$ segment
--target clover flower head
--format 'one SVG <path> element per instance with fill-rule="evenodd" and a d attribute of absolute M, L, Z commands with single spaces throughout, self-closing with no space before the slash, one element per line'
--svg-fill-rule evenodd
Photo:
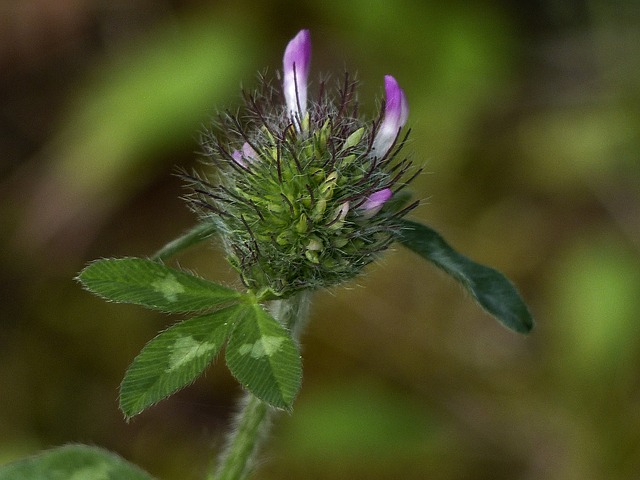
<path fill-rule="evenodd" d="M 385 76 L 385 107 L 378 120 L 369 121 L 360 116 L 356 94 L 356 84 L 347 73 L 333 95 L 325 82 L 320 82 L 317 97 L 307 105 L 311 51 L 310 32 L 302 29 L 285 48 L 281 90 L 264 77 L 257 92 L 244 94 L 245 104 L 239 115 L 221 113 L 216 124 L 203 135 L 204 154 L 217 168 L 217 178 L 194 174 L 187 177 L 192 185 L 191 203 L 206 220 L 216 224 L 224 243 L 228 259 L 249 289 L 258 292 L 268 292 L 274 297 L 285 297 L 299 290 L 334 285 L 355 276 L 392 242 L 399 218 L 419 203 L 415 202 L 403 209 L 387 207 L 394 196 L 419 173 L 410 159 L 399 157 L 405 139 L 399 136 L 407 120 L 408 108 L 404 92 L 392 75 Z"/>

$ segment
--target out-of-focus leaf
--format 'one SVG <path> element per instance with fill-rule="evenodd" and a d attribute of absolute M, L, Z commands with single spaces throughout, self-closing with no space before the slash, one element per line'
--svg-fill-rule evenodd
<path fill-rule="evenodd" d="M 129 463 L 117 455 L 99 448 L 82 445 L 69 445 L 44 452 L 34 456 L 0 467 L 0 480 L 154 480 L 151 476 L 136 466 Z"/>
<path fill-rule="evenodd" d="M 512 283 L 502 274 L 496 270 L 474 262 L 456 251 L 434 230 L 424 225 L 409 220 L 401 219 L 398 237 L 399 242 L 432 263 L 456 279 L 476 300 L 480 306 L 508 328 L 520 333 L 527 333 L 533 328 L 534 322 L 528 308 Z"/>
<path fill-rule="evenodd" d="M 26 214 L 21 236 L 31 243 L 45 243 L 63 232 L 67 243 L 82 241 L 83 235 L 69 235 L 69 231 L 76 232 L 107 213 L 117 204 L 159 172 L 152 161 L 170 158 L 171 152 L 190 145 L 207 118 L 236 99 L 238 83 L 256 66 L 257 49 L 251 45 L 251 28 L 245 19 L 242 26 L 221 22 L 206 11 L 196 15 L 175 19 L 171 25 L 163 24 L 112 51 L 110 57 L 97 65 L 93 75 L 80 84 L 61 121 L 58 133 L 43 151 L 44 160 L 48 162 L 35 191 L 30 195 L 31 203 Z"/>
<path fill-rule="evenodd" d="M 76 102 L 77 109 L 70 111 L 62 136 L 71 141 L 63 146 L 67 151 L 61 165 L 67 172 L 75 175 L 77 182 L 93 188 L 106 186 L 125 171 L 136 168 L 131 160 L 143 161 L 142 156 L 155 153 L 173 145 L 184 145 L 200 127 L 202 120 L 213 113 L 212 108 L 236 88 L 243 72 L 253 63 L 252 51 L 246 44 L 248 37 L 241 37 L 231 29 L 202 14 L 198 19 L 185 19 L 178 30 L 163 26 L 127 50 L 123 49 L 113 62 L 99 67 L 100 72 Z"/>
<path fill-rule="evenodd" d="M 137 304 L 149 308 L 173 313 L 201 311 L 242 298 L 241 293 L 195 276 L 183 271 L 171 268 L 150 260 L 138 258 L 124 258 L 122 259 L 105 259 L 92 262 L 78 275 L 78 279 L 86 289 L 108 300 L 116 302 Z"/>
<path fill-rule="evenodd" d="M 614 235 L 599 239 L 597 235 L 587 240 L 575 241 L 558 259 L 550 288 L 553 292 L 553 303 L 557 309 L 557 317 L 563 319 L 554 338 L 561 345 L 563 362 L 561 368 L 573 378 L 585 378 L 604 389 L 612 387 L 613 376 L 619 381 L 625 378 L 624 369 L 627 365 L 633 365 L 638 351 L 638 340 L 640 333 L 640 324 L 637 320 L 640 313 L 640 261 L 626 245 L 620 244 Z"/>
<path fill-rule="evenodd" d="M 229 369 L 242 385 L 257 397 L 275 407 L 290 409 L 301 385 L 302 369 L 299 351 L 287 331 L 268 313 L 258 304 L 243 304 L 241 316 L 232 332 L 226 348 L 226 359 Z"/>
<path fill-rule="evenodd" d="M 210 314 L 188 319 L 173 326 L 161 333 L 147 344 L 128 369 L 121 386 L 120 397 L 120 407 L 127 417 L 133 416 L 194 381 L 213 360 L 226 340 L 229 328 L 235 322 L 242 307 L 235 305 Z"/>
<path fill-rule="evenodd" d="M 438 444 L 445 443 L 446 430 L 438 422 L 437 418 L 430 415 L 427 405 L 421 404 L 398 391 L 392 391 L 370 382 L 354 382 L 352 378 L 348 383 L 326 385 L 308 395 L 292 417 L 286 419 L 277 442 L 282 444 L 282 448 L 302 463 L 325 462 L 344 468 L 348 465 L 364 461 L 394 466 L 405 461 L 404 455 L 423 455 L 427 452 L 435 456 L 441 451 Z M 425 443 L 431 447 L 424 449 Z"/>

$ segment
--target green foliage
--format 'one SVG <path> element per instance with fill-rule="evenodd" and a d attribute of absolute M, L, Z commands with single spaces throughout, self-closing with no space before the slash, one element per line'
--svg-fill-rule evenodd
<path fill-rule="evenodd" d="M 225 342 L 231 322 L 237 319 L 241 306 L 234 305 L 213 313 L 189 319 L 172 326 L 149 342 L 129 367 L 121 386 L 120 397 L 120 407 L 127 417 L 132 417 L 140 412 L 195 380 L 213 360 Z"/>
<path fill-rule="evenodd" d="M 434 230 L 421 224 L 407 220 L 400 220 L 400 226 L 399 241 L 406 247 L 417 253 L 453 277 L 462 284 L 484 309 L 505 326 L 510 329 L 520 333 L 527 333 L 532 329 L 534 324 L 533 319 L 526 305 L 513 285 L 503 274 L 493 269 L 474 262 L 456 251 Z"/>
<path fill-rule="evenodd" d="M 230 336 L 226 357 L 229 368 L 243 386 L 260 399 L 275 407 L 290 409 L 300 387 L 302 372 L 299 352 L 288 332 L 258 304 L 255 296 L 243 294 L 184 272 L 150 260 L 134 258 L 100 260 L 92 263 L 81 272 L 78 278 L 87 289 L 108 300 L 139 305 L 167 312 L 193 312 L 233 304 L 212 313 L 185 320 L 169 328 L 150 341 L 130 366 L 121 385 L 120 406 L 126 416 L 131 417 L 194 381 L 212 361 Z M 189 238 L 189 244 L 202 239 L 202 229 L 196 228 L 184 236 Z"/>
<path fill-rule="evenodd" d="M 260 399 L 276 407 L 290 409 L 301 385 L 302 369 L 299 351 L 287 331 L 269 314 L 257 304 L 243 304 L 242 320 L 238 321 L 230 336 L 226 351 L 226 360 L 229 368 L 238 381 Z"/>
<path fill-rule="evenodd" d="M 86 267 L 77 277 L 84 287 L 109 301 L 138 304 L 149 308 L 173 313 L 202 311 L 240 298 L 241 294 L 233 290 L 205 280 L 185 272 L 167 267 L 154 261 L 137 258 L 126 258 L 122 259 L 107 259 L 95 261 Z"/>
<path fill-rule="evenodd" d="M 150 475 L 116 455 L 100 448 L 81 445 L 70 445 L 61 447 L 0 467 L 0 480 L 153 480 Z"/>

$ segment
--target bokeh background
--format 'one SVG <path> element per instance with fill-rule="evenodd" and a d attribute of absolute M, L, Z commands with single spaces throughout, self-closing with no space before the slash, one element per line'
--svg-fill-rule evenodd
<path fill-rule="evenodd" d="M 383 74 L 392 73 L 404 88 L 410 102 L 413 158 L 426 169 L 412 186 L 424 204 L 411 215 L 441 231 L 460 252 L 500 269 L 516 282 L 538 321 L 528 338 L 509 333 L 476 307 L 454 282 L 400 247 L 391 250 L 359 280 L 315 297 L 312 320 L 304 341 L 305 382 L 293 414 L 280 417 L 256 479 L 639 479 L 640 469 L 640 4 L 635 1 L 576 0 L 482 1 L 352 1 L 57 0 L 1 0 L 0 15 L 0 464 L 57 445 L 78 442 L 110 448 L 164 480 L 201 479 L 219 448 L 241 390 L 220 363 L 193 385 L 126 424 L 117 408 L 117 387 L 129 362 L 155 333 L 177 319 L 130 306 L 108 304 L 82 291 L 73 278 L 86 262 L 101 257 L 148 255 L 195 223 L 180 196 L 185 193 L 174 169 L 197 167 L 198 130 L 217 109 L 238 107 L 241 87 L 253 88 L 258 71 L 279 69 L 284 45 L 301 27 L 313 30 L 312 79 L 324 71 L 339 79 L 345 67 L 358 74 L 363 112 L 373 115 L 383 92 Z M 175 261 L 211 279 L 237 284 L 215 245 L 204 245 L 182 255 Z"/>

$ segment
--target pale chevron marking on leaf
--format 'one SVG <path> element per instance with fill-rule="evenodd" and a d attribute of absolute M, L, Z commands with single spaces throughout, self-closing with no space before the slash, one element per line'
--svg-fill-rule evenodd
<path fill-rule="evenodd" d="M 168 274 L 165 278 L 152 282 L 151 286 L 155 291 L 160 293 L 164 296 L 167 301 L 172 302 L 176 302 L 178 293 L 183 293 L 185 290 L 184 286 L 171 274 Z"/>
<path fill-rule="evenodd" d="M 169 365 L 164 371 L 168 373 L 173 371 L 186 364 L 190 363 L 196 358 L 207 354 L 212 350 L 216 349 L 216 344 L 209 342 L 199 342 L 190 336 L 178 338 L 171 349 L 172 351 L 169 360 Z"/>
<path fill-rule="evenodd" d="M 241 356 L 250 353 L 253 358 L 257 359 L 265 356 L 270 356 L 277 352 L 284 339 L 283 337 L 273 336 L 263 336 L 252 344 L 247 343 L 240 346 L 238 351 Z"/>

